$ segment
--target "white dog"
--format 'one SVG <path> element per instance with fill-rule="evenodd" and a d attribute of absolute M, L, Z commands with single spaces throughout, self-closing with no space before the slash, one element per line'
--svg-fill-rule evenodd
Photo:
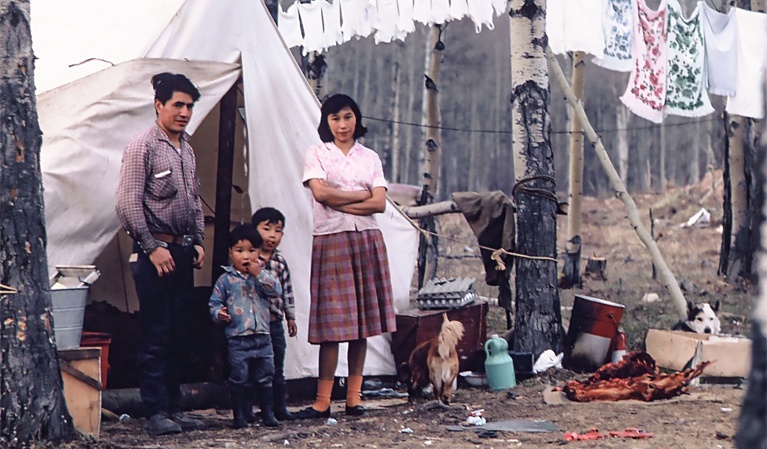
<path fill-rule="evenodd" d="M 715 313 L 719 310 L 720 302 L 717 300 L 713 307 L 708 303 L 696 304 L 688 300 L 688 315 L 687 320 L 678 322 L 672 329 L 693 332 L 701 334 L 711 334 L 715 335 L 719 334 L 721 330 L 720 325 L 720 321 Z"/>

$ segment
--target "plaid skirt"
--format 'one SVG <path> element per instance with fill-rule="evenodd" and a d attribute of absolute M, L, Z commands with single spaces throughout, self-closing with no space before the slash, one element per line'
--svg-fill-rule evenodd
<path fill-rule="evenodd" d="M 378 229 L 359 232 L 353 231 L 313 236 L 311 275 L 311 301 L 308 337 L 309 343 L 338 342 L 357 340 L 397 330 L 388 260 L 382 233 Z"/>

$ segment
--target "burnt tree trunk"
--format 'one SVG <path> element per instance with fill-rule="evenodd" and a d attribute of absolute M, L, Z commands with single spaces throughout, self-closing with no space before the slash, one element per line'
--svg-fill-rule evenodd
<path fill-rule="evenodd" d="M 511 60 L 512 147 L 514 154 L 515 187 L 513 197 L 517 207 L 517 226 L 516 251 L 524 255 L 541 256 L 556 259 L 556 216 L 557 204 L 553 153 L 550 140 L 551 126 L 549 114 L 550 98 L 548 70 L 545 54 L 546 43 L 545 30 L 545 0 L 511 0 L 510 7 Z M 564 331 L 561 322 L 560 300 L 557 287 L 557 267 L 555 261 L 523 258 L 515 260 L 516 276 L 516 310 L 514 350 L 532 352 L 536 357 L 548 348 L 556 353 L 563 352 Z"/>
<path fill-rule="evenodd" d="M 46 254 L 46 238 L 43 207 L 42 178 L 39 159 L 41 138 L 36 109 L 33 75 L 33 57 L 30 26 L 29 1 L 0 0 L 0 47 L 3 53 L 0 89 L 0 141 L 3 149 L 0 155 L 0 273 L 0 283 L 13 287 L 18 293 L 0 294 L 0 447 L 21 447 L 42 439 L 65 440 L 75 436 L 75 431 L 65 402 L 58 357 L 53 340 L 51 305 Z"/>

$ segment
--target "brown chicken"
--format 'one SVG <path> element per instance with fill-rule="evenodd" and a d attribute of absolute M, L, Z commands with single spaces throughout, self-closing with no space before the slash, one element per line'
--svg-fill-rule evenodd
<path fill-rule="evenodd" d="M 626 355 L 622 361 L 604 365 L 587 379 L 583 381 L 567 381 L 562 389 L 570 400 L 579 402 L 600 401 L 615 401 L 629 399 L 648 401 L 670 398 L 686 393 L 691 380 L 701 375 L 704 369 L 713 362 L 703 362 L 695 368 L 669 374 L 660 373 L 653 358 L 649 354 L 639 351 L 635 351 Z"/>

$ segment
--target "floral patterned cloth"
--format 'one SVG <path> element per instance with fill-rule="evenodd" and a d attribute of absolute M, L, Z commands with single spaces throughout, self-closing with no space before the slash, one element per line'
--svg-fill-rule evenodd
<path fill-rule="evenodd" d="M 661 123 L 663 119 L 663 107 L 665 102 L 666 92 L 667 58 L 667 0 L 662 0 L 657 11 L 651 10 L 646 4 L 644 0 L 637 0 L 634 19 L 634 67 L 630 75 L 628 86 L 621 100 L 634 114 L 656 123 Z"/>
<path fill-rule="evenodd" d="M 630 72 L 634 65 L 632 49 L 634 18 L 633 4 L 632 0 L 608 0 L 602 24 L 602 29 L 605 41 L 604 57 L 600 58 L 594 58 L 593 63 L 606 69 L 622 72 Z"/>
<path fill-rule="evenodd" d="M 666 95 L 664 111 L 666 115 L 676 115 L 688 117 L 698 117 L 709 114 L 714 111 L 705 88 L 704 66 L 705 60 L 704 56 L 705 50 L 701 21 L 700 9 L 697 5 L 689 19 L 685 20 L 681 7 L 678 0 L 668 0 L 668 71 L 666 83 Z"/>

